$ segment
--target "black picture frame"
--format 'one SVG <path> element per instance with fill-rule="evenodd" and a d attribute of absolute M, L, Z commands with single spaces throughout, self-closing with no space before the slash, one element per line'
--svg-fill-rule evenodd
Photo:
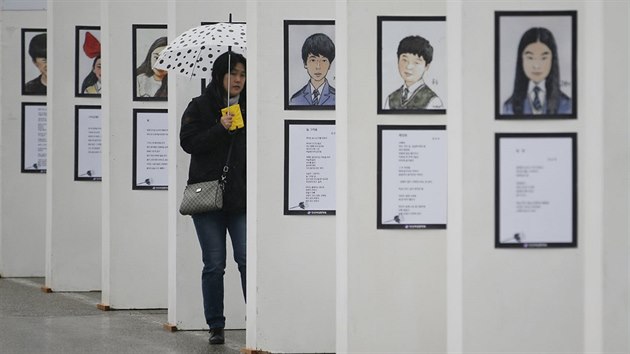
<path fill-rule="evenodd" d="M 102 181 L 101 156 L 101 142 L 102 138 L 101 131 L 101 105 L 76 105 L 75 107 L 74 162 L 74 181 Z M 82 111 L 97 110 L 99 111 L 97 132 L 90 133 L 95 135 L 91 136 L 83 129 L 84 125 Z M 90 158 L 92 165 L 98 164 L 98 168 L 90 169 L 85 170 L 83 163 L 85 156 L 90 153 L 89 149 L 97 149 L 98 156 Z M 92 126 L 88 125 L 88 131 Z"/>
<path fill-rule="evenodd" d="M 322 92 L 319 100 L 320 104 L 312 104 L 313 100 L 311 95 L 310 82 L 311 78 L 306 65 L 302 58 L 302 48 L 307 40 L 314 45 L 318 45 L 321 51 L 331 57 L 330 48 L 334 53 L 335 31 L 335 20 L 284 20 L 284 110 L 335 110 L 335 80 L 336 66 L 334 60 L 328 60 L 328 69 L 323 76 L 327 81 L 323 86 Z M 312 75 L 316 77 L 322 73 L 318 70 Z"/>
<path fill-rule="evenodd" d="M 448 174 L 447 163 L 447 131 L 445 125 L 377 125 L 377 192 L 376 229 L 447 229 L 447 187 Z M 393 141 L 384 142 L 386 133 L 398 134 Z M 420 134 L 414 136 L 415 132 L 424 133 L 424 137 Z M 389 214 L 384 214 L 391 210 L 396 210 Z M 385 187 L 391 190 L 385 191 Z"/>
<path fill-rule="evenodd" d="M 577 153 L 577 133 L 495 133 L 495 248 L 577 248 L 578 229 L 577 224 L 578 208 Z M 502 161 L 506 162 L 505 177 L 502 173 Z M 507 156 L 503 161 L 502 152 Z"/>
<path fill-rule="evenodd" d="M 168 109 L 133 109 L 133 146 L 132 179 L 132 190 L 168 190 L 168 163 L 167 146 L 160 146 L 160 144 L 167 144 L 168 138 Z M 141 117 L 139 116 L 145 114 L 149 115 L 142 118 L 165 119 L 165 125 L 162 129 L 163 134 L 155 133 L 154 134 L 166 135 L 166 141 L 160 141 L 156 139 L 152 142 L 145 142 L 145 144 L 140 144 L 141 139 L 139 138 L 141 133 L 146 133 L 140 131 L 138 122 Z M 140 155 L 144 154 L 147 155 L 150 153 L 146 150 L 152 150 L 151 153 L 158 153 L 162 152 L 163 156 L 153 156 L 154 160 L 166 158 L 166 161 L 154 161 L 155 169 L 160 169 L 162 170 L 158 177 L 165 177 L 166 181 L 157 184 L 153 179 L 159 174 L 154 174 L 149 177 L 146 173 L 141 179 L 137 178 L 140 174 L 139 167 L 142 165 Z M 141 151 L 140 145 L 146 149 Z"/>
<path fill-rule="evenodd" d="M 442 115 L 446 114 L 448 104 L 447 99 L 447 65 L 446 16 L 377 16 L 377 114 L 423 114 Z M 407 58 L 402 55 L 398 56 L 397 52 L 401 42 L 405 42 L 402 46 L 421 53 L 432 53 L 432 59 L 427 65 L 425 56 L 420 56 L 423 61 L 414 66 L 418 56 L 415 52 L 409 62 L 410 67 L 407 79 L 403 78 L 399 68 L 400 63 Z M 409 85 L 410 89 L 406 100 L 403 91 L 407 80 L 414 83 Z M 417 68 L 422 72 L 417 79 L 418 73 L 411 71 Z"/>
<path fill-rule="evenodd" d="M 336 206 L 332 208 L 312 208 L 311 205 L 325 204 L 336 197 L 330 193 L 335 193 L 335 171 L 330 172 L 330 167 L 335 168 L 334 163 L 335 156 L 331 156 L 326 153 L 334 154 L 335 149 L 330 147 L 330 131 L 317 131 L 319 127 L 332 127 L 332 136 L 336 135 L 334 120 L 285 120 L 284 153 L 284 215 L 336 215 Z M 312 140 L 311 157 L 307 151 L 301 160 L 299 155 L 295 160 L 305 164 L 301 166 L 292 166 L 293 153 L 299 153 L 291 149 L 292 137 L 291 126 L 305 126 L 304 130 L 315 130 L 305 135 L 305 139 Z M 298 198 L 299 202 L 293 202 L 293 188 L 298 182 L 294 175 L 292 168 L 297 169 L 304 169 L 302 188 L 296 188 L 304 193 L 304 199 Z M 333 166 L 329 165 L 332 158 Z M 304 141 L 304 148 L 308 143 Z M 319 202 L 324 199 L 323 203 Z"/>
<path fill-rule="evenodd" d="M 168 101 L 168 72 L 164 71 L 164 78 L 160 81 L 161 85 L 156 92 L 151 92 L 147 93 L 140 89 L 140 75 L 144 75 L 142 78 L 146 80 L 153 80 L 147 75 L 148 71 L 147 66 L 151 69 L 151 52 L 160 47 L 165 47 L 169 44 L 167 34 L 167 25 L 163 24 L 132 24 L 132 92 L 133 101 Z M 138 72 L 144 69 L 145 73 Z M 154 75 L 152 69 L 150 74 Z"/>
<path fill-rule="evenodd" d="M 577 41 L 577 11 L 496 11 L 495 16 L 495 119 L 517 120 L 538 119 L 576 119 L 578 114 Z M 544 80 L 545 86 L 539 89 L 533 86 L 537 81 Z M 540 91 L 540 100 L 535 100 Z"/>
<path fill-rule="evenodd" d="M 29 53 L 29 49 L 33 46 L 33 53 L 40 53 L 46 55 L 47 49 L 46 37 L 47 31 L 45 28 L 21 28 L 21 35 L 21 94 L 27 96 L 46 96 L 47 87 L 45 85 L 42 92 L 42 86 L 37 82 L 42 72 Z M 38 65 L 46 65 L 44 70 L 47 71 L 46 58 L 44 56 L 44 62 Z M 37 38 L 34 43 L 33 40 L 34 38 Z M 40 41 L 43 37 L 45 41 Z M 39 36 L 43 34 L 45 36 L 41 37 Z"/>
<path fill-rule="evenodd" d="M 46 116 L 42 118 L 40 110 L 35 118 L 27 113 L 30 107 L 37 109 L 42 107 L 47 108 L 47 103 L 43 102 L 22 102 L 21 109 L 21 173 L 46 173 L 47 167 L 47 111 L 45 112 Z M 36 158 L 31 156 L 37 154 Z M 46 156 L 41 156 L 44 152 Z M 42 154 L 41 150 L 45 150 Z"/>
<path fill-rule="evenodd" d="M 100 47 L 100 37 L 101 33 L 100 26 L 75 26 L 75 97 L 101 97 L 100 88 L 94 93 L 83 90 L 81 86 L 85 85 L 92 88 L 100 86 L 100 78 L 93 75 L 93 67 L 98 66 L 100 69 L 100 58 L 101 54 Z M 87 33 L 90 33 L 95 39 L 95 41 L 89 40 L 89 45 L 85 46 L 85 41 L 88 36 Z"/>

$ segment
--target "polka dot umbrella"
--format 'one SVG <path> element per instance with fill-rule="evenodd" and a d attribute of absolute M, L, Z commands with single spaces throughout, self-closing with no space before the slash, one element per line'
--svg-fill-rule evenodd
<path fill-rule="evenodd" d="M 173 71 L 178 74 L 191 78 L 200 77 L 210 78 L 212 65 L 218 56 L 229 50 L 244 54 L 246 50 L 246 25 L 241 23 L 215 23 L 217 24 L 203 25 L 187 30 L 172 41 L 160 54 L 154 67 L 158 69 Z"/>

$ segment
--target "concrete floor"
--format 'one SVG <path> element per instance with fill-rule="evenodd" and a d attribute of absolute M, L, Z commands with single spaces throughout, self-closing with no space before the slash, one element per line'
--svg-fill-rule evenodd
<path fill-rule="evenodd" d="M 173 353 L 240 353 L 240 349 L 245 348 L 245 330 L 226 331 L 226 343 L 222 345 L 209 345 L 207 331 L 189 331 L 167 332 L 161 326 L 167 322 L 167 310 L 128 310 L 102 311 L 95 308 L 101 297 L 100 292 L 44 293 L 39 289 L 43 284 L 43 278 L 0 278 L 0 353 L 12 354 L 17 353 L 96 353 Z"/>

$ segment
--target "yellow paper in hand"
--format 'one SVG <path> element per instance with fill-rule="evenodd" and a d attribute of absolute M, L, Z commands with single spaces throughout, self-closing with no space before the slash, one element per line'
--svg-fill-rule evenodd
<path fill-rule="evenodd" d="M 244 127 L 244 123 L 239 103 L 234 105 L 230 106 L 221 110 L 222 114 L 224 115 L 229 111 L 232 115 L 232 124 L 230 128 L 228 129 L 231 131 L 242 128 Z"/>

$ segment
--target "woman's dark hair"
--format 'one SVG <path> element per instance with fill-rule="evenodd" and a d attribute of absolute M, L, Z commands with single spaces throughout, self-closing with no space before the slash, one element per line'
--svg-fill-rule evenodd
<path fill-rule="evenodd" d="M 306 64 L 309 54 L 317 56 L 321 55 L 327 58 L 330 63 L 332 63 L 335 57 L 335 46 L 332 40 L 326 35 L 322 33 L 315 33 L 307 38 L 303 44 L 301 52 L 304 64 Z"/>
<path fill-rule="evenodd" d="M 531 44 L 536 42 L 540 42 L 544 44 L 551 50 L 552 56 L 552 60 L 550 72 L 545 81 L 547 113 L 552 114 L 557 113 L 559 101 L 563 94 L 560 89 L 560 80 L 557 47 L 556 42 L 552 33 L 548 29 L 540 27 L 535 27 L 526 31 L 521 38 L 518 48 L 515 74 L 514 87 L 512 95 L 508 100 L 512 105 L 514 114 L 523 114 L 524 109 L 523 105 L 526 100 L 528 87 L 530 81 L 523 69 L 523 54 L 526 47 Z"/>
<path fill-rule="evenodd" d="M 212 71 L 212 78 L 207 90 L 212 90 L 218 97 L 227 98 L 228 94 L 223 85 L 223 77 L 235 68 L 236 64 L 241 63 L 246 68 L 246 59 L 243 55 L 236 53 L 230 51 L 222 54 L 217 58 L 213 64 Z M 246 84 L 241 92 L 241 96 L 243 99 L 246 92 Z M 230 67 L 228 68 L 228 61 Z"/>
<path fill-rule="evenodd" d="M 151 63 L 151 57 L 154 50 L 159 47 L 163 47 L 167 46 L 167 37 L 163 36 L 165 37 L 160 37 L 155 40 L 148 50 L 144 60 L 136 70 L 136 75 L 145 75 L 148 77 L 154 76 L 154 72 Z M 153 97 L 168 97 L 168 75 L 165 75 L 161 81 L 161 86 L 156 92 Z"/>
<path fill-rule="evenodd" d="M 92 67 L 92 71 L 87 75 L 83 81 L 81 88 L 81 93 L 84 93 L 87 88 L 95 84 L 99 81 L 99 79 L 94 72 L 94 68 L 95 68 L 97 61 L 102 57 L 99 55 L 94 58 L 94 59 Z"/>

